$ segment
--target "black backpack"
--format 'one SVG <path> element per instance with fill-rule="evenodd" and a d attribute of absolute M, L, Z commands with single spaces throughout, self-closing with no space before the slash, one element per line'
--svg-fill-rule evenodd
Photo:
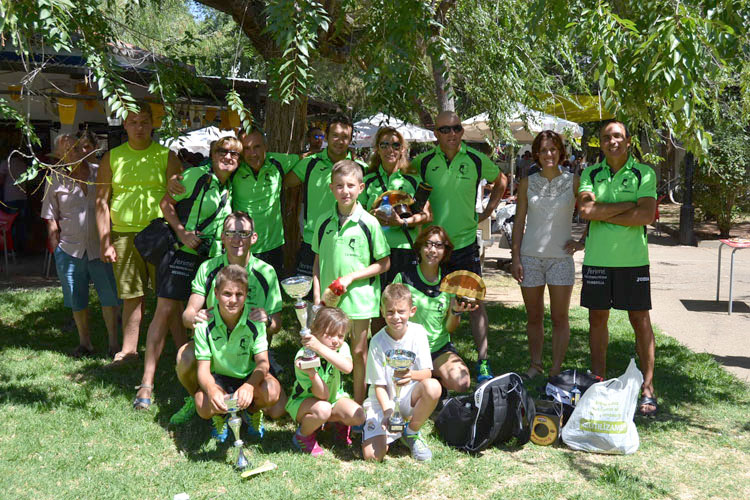
<path fill-rule="evenodd" d="M 533 400 L 527 393 L 521 377 L 513 372 L 493 378 L 481 384 L 473 394 L 454 397 L 446 401 L 435 422 L 436 427 L 441 437 L 449 445 L 471 453 L 477 453 L 492 445 L 508 442 L 511 438 L 516 437 L 519 445 L 524 445 L 529 441 L 531 433 L 531 423 L 534 419 L 535 409 Z"/>

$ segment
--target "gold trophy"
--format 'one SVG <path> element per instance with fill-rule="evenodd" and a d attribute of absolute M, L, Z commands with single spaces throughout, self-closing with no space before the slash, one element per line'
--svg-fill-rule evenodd
<path fill-rule="evenodd" d="M 401 378 L 397 376 L 397 372 L 404 371 L 411 367 L 416 358 L 416 354 L 411 351 L 403 349 L 391 349 L 386 352 L 386 362 L 394 371 L 393 377 L 395 390 L 394 401 L 394 410 L 388 421 L 388 431 L 392 433 L 402 432 L 406 424 L 400 413 L 400 392 L 402 386 L 396 383 Z"/>
<path fill-rule="evenodd" d="M 294 305 L 298 320 L 301 325 L 300 336 L 305 337 L 312 335 L 309 326 L 314 318 L 314 308 L 311 310 L 308 303 L 303 299 L 310 291 L 312 287 L 312 277 L 300 275 L 282 280 L 280 284 L 286 293 L 292 298 L 297 299 Z M 320 360 L 312 349 L 305 348 L 300 363 L 300 368 L 303 369 L 315 368 L 320 366 Z"/>

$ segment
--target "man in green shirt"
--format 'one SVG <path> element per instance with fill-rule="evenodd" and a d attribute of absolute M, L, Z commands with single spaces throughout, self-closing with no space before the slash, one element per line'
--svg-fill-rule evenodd
<path fill-rule="evenodd" d="M 600 131 L 601 149 L 605 157 L 603 161 L 585 169 L 581 176 L 578 199 L 578 205 L 582 217 L 591 221 L 587 238 L 582 272 L 583 282 L 581 305 L 589 310 L 591 363 L 594 374 L 606 378 L 606 356 L 609 338 L 608 321 L 610 308 L 626 310 L 635 333 L 635 344 L 643 374 L 642 397 L 639 402 L 639 413 L 648 416 L 656 415 L 657 405 L 653 385 L 655 342 L 649 312 L 651 308 L 649 264 L 646 227 L 654 219 L 656 207 L 655 174 L 650 167 L 636 162 L 628 150 L 632 140 L 623 122 L 612 120 L 604 123 Z"/>
<path fill-rule="evenodd" d="M 182 171 L 182 165 L 176 155 L 154 141 L 151 136 L 153 129 L 151 109 L 148 103 L 141 102 L 137 113 L 129 113 L 122 124 L 129 138 L 126 143 L 111 150 L 103 156 L 97 173 L 96 186 L 96 220 L 101 249 L 101 260 L 106 263 L 112 263 L 118 289 L 118 295 L 123 301 L 122 319 L 123 329 L 123 341 L 121 351 L 109 354 L 114 356 L 113 362 L 118 363 L 137 358 L 138 339 L 142 314 L 143 296 L 150 280 L 152 289 L 156 289 L 156 274 L 154 266 L 145 262 L 135 248 L 133 241 L 136 234 L 147 226 L 151 220 L 162 216 L 159 203 L 164 194 L 167 179 Z M 173 328 L 172 333 L 176 341 L 185 339 L 184 330 Z M 178 321 L 169 324 L 179 325 Z"/>
<path fill-rule="evenodd" d="M 437 147 L 418 156 L 413 160 L 412 165 L 425 182 L 433 186 L 430 202 L 433 213 L 432 225 L 441 226 L 446 230 L 455 248 L 444 268 L 446 274 L 458 270 L 466 270 L 482 275 L 476 234 L 478 223 L 490 216 L 500 201 L 507 185 L 507 178 L 487 156 L 462 142 L 463 128 L 458 114 L 445 110 L 437 116 L 434 132 L 438 142 Z M 484 304 L 480 303 L 480 307 L 470 313 L 472 333 L 478 352 L 477 381 L 482 382 L 493 377 L 488 358 L 488 320 Z M 494 183 L 488 205 L 480 215 L 475 211 L 478 186 L 482 179 Z"/>
<path fill-rule="evenodd" d="M 353 127 L 351 120 L 344 115 L 336 115 L 330 121 L 326 129 L 327 148 L 324 150 L 306 157 L 296 164 L 284 180 L 287 187 L 293 187 L 303 184 L 303 201 L 304 205 L 303 220 L 303 239 L 298 256 L 297 273 L 312 277 L 312 267 L 315 256 L 311 247 L 315 223 L 323 214 L 328 212 L 336 202 L 329 186 L 331 182 L 331 171 L 334 164 L 343 159 L 353 159 L 351 153 L 348 149 L 352 139 Z M 366 165 L 360 164 L 364 171 Z"/>
<path fill-rule="evenodd" d="M 253 218 L 256 228 L 258 239 L 253 248 L 254 255 L 269 264 L 278 272 L 282 272 L 284 260 L 283 253 L 284 229 L 280 202 L 283 178 L 301 158 L 297 155 L 268 152 L 265 137 L 260 130 L 254 129 L 247 133 L 241 133 L 239 137 L 243 145 L 243 161 L 233 179 L 233 197 L 232 208 L 236 211 L 246 212 Z"/>

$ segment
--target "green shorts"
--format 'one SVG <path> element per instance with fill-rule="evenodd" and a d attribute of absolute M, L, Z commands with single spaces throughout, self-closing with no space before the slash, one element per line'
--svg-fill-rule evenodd
<path fill-rule="evenodd" d="M 313 398 L 315 397 L 309 394 L 296 398 L 293 396 L 288 399 L 285 409 L 296 423 L 297 420 L 297 415 L 300 407 L 303 401 L 309 398 Z M 343 398 L 350 398 L 349 394 L 342 390 L 339 390 L 335 397 L 335 400 L 331 403 L 334 407 L 336 403 Z"/>
<path fill-rule="evenodd" d="M 156 291 L 156 271 L 155 266 L 144 261 L 134 245 L 134 238 L 137 232 L 121 233 L 112 231 L 111 235 L 112 243 L 116 251 L 117 257 L 113 264 L 113 268 L 118 291 L 118 297 L 122 299 L 129 299 L 144 296 L 150 282 L 150 288 Z"/>

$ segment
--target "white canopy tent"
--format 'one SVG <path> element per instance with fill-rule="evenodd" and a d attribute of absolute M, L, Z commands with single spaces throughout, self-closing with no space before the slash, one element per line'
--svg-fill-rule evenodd
<path fill-rule="evenodd" d="M 200 129 L 194 130 L 178 137 L 177 139 L 171 138 L 161 139 L 159 142 L 176 153 L 178 153 L 180 149 L 184 148 L 193 153 L 200 153 L 205 157 L 209 156 L 210 143 L 218 139 L 227 136 L 235 136 L 234 130 L 222 130 L 215 126 L 210 126 Z"/>
<path fill-rule="evenodd" d="M 382 113 L 379 113 L 370 117 L 354 123 L 354 133 L 352 143 L 352 147 L 357 148 L 372 147 L 375 135 L 380 127 L 387 126 L 392 127 L 399 131 L 404 137 L 404 139 L 410 142 L 431 142 L 436 141 L 432 131 L 407 123 L 397 118 L 391 117 Z"/>
<path fill-rule="evenodd" d="M 507 123 L 511 130 L 514 138 L 520 143 L 530 144 L 538 133 L 544 130 L 552 130 L 561 134 L 571 133 L 572 137 L 579 138 L 583 136 L 583 128 L 575 122 L 570 121 L 527 108 L 518 102 L 515 113 L 507 119 Z M 494 138 L 494 133 L 490 130 L 488 114 L 483 113 L 461 122 L 464 127 L 463 141 L 480 142 Z M 528 123 L 523 122 L 525 117 Z"/>

